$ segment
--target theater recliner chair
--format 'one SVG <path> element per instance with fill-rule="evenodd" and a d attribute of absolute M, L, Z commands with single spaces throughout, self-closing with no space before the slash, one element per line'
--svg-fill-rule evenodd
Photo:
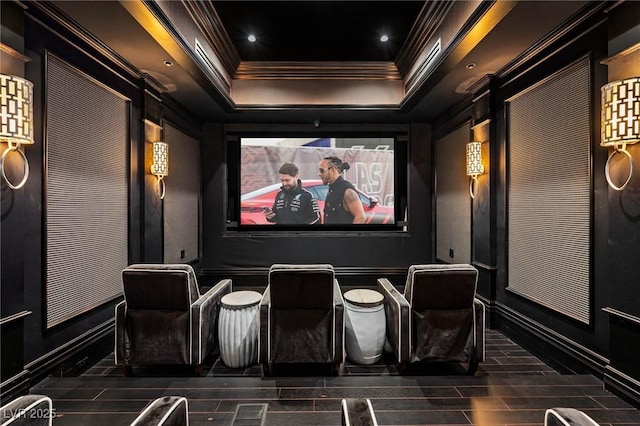
<path fill-rule="evenodd" d="M 124 300 L 115 307 L 115 364 L 121 367 L 126 375 L 132 375 L 134 366 L 180 365 L 192 365 L 196 373 L 201 375 L 205 358 L 217 347 L 217 319 L 221 297 L 232 290 L 232 284 L 230 279 L 222 280 L 204 294 L 200 294 L 195 273 L 191 265 L 181 264 L 136 264 L 125 268 L 122 273 Z"/>
<path fill-rule="evenodd" d="M 384 295 L 388 338 L 398 362 L 398 370 L 402 373 L 409 364 L 419 362 L 453 362 L 468 363 L 468 374 L 475 374 L 479 362 L 484 361 L 484 342 L 485 308 L 481 301 L 475 298 L 478 272 L 473 266 L 466 264 L 430 264 L 410 266 L 403 295 L 398 292 L 389 280 L 382 278 L 378 280 L 378 290 Z"/>
<path fill-rule="evenodd" d="M 344 359 L 344 304 L 340 288 L 332 266 L 327 264 L 299 265 L 273 264 L 269 270 L 268 285 L 264 293 L 260 306 L 259 361 L 262 365 L 264 375 L 271 375 L 276 367 L 312 364 L 324 364 L 330 367 L 332 373 L 336 373 Z"/>
<path fill-rule="evenodd" d="M 346 398 L 341 401 L 342 415 L 342 426 L 378 426 L 377 420 L 371 403 L 369 399 L 353 398 Z"/>
<path fill-rule="evenodd" d="M 599 424 L 586 414 L 579 410 L 572 408 L 556 407 L 545 410 L 544 426 L 599 426 Z"/>
<path fill-rule="evenodd" d="M 158 398 L 150 403 L 129 426 L 189 426 L 189 417 L 188 402 L 185 397 L 177 396 L 166 396 Z"/>
<path fill-rule="evenodd" d="M 54 417 L 55 417 L 51 398 L 44 395 L 33 394 L 18 397 L 0 408 L 0 425 L 25 426 L 51 426 Z"/>

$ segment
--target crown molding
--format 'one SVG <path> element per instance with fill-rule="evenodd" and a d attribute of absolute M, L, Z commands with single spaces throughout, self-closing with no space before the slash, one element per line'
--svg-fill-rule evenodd
<path fill-rule="evenodd" d="M 31 59 L 27 56 L 14 49 L 10 46 L 6 44 L 0 42 L 0 52 L 2 52 L 14 58 L 26 63 L 31 61 Z"/>
<path fill-rule="evenodd" d="M 614 62 L 633 54 L 640 52 L 640 42 L 639 42 L 609 57 L 603 59 L 599 62 L 604 65 L 609 65 Z"/>
<path fill-rule="evenodd" d="M 184 6 L 197 26 L 204 36 L 209 45 L 222 64 L 225 70 L 228 75 L 233 75 L 242 61 L 241 60 L 215 8 L 211 2 L 187 0 L 181 0 Z"/>
<path fill-rule="evenodd" d="M 36 2 L 31 2 L 27 11 L 28 16 L 63 39 L 74 45 L 91 56 L 96 57 L 89 49 L 92 49 L 122 70 L 130 77 L 137 79 L 141 77 L 141 73 L 138 69 L 116 52 L 80 25 L 51 2 L 45 1 L 40 1 Z M 74 40 L 70 40 L 70 35 L 81 41 L 83 45 Z M 54 28 L 48 20 L 56 24 L 60 28 Z M 107 67 L 113 69 L 112 65 Z"/>
<path fill-rule="evenodd" d="M 282 80 L 299 80 L 312 79 L 316 80 L 331 79 L 354 80 L 402 80 L 396 65 L 392 62 L 274 62 L 242 61 L 233 77 L 237 80 L 275 79 Z"/>
<path fill-rule="evenodd" d="M 280 61 L 276 62 L 260 61 L 241 61 L 237 52 L 214 6 L 211 2 L 188 0 L 181 0 L 186 9 L 226 71 L 235 80 L 284 80 L 317 79 L 398 80 L 403 79 L 394 62 L 371 61 L 367 62 L 312 62 Z"/>
<path fill-rule="evenodd" d="M 395 61 L 398 69 L 402 77 L 406 77 L 410 71 L 415 65 L 421 55 L 433 40 L 431 40 L 441 25 L 454 2 L 450 0 L 441 1 L 437 0 L 428 0 L 425 3 L 407 37 L 406 41 L 401 48 Z"/>

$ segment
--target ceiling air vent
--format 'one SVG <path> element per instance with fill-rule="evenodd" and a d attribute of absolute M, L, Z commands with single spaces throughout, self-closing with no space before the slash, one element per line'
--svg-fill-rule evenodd
<path fill-rule="evenodd" d="M 220 72 L 218 67 L 216 67 L 215 63 L 210 59 L 201 43 L 195 38 L 195 51 L 196 55 L 200 60 L 200 64 L 208 77 L 213 81 L 216 86 L 221 87 L 228 93 L 230 89 L 230 85 L 226 78 Z"/>

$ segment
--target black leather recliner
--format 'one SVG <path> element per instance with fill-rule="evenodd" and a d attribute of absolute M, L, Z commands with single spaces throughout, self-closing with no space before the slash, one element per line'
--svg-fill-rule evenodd
<path fill-rule="evenodd" d="M 222 280 L 204 294 L 200 294 L 195 273 L 191 265 L 181 264 L 136 264 L 125 268 L 122 273 L 124 300 L 115 307 L 115 364 L 122 367 L 126 375 L 132 375 L 134 366 L 175 365 L 191 365 L 199 375 L 202 371 L 204 360 L 217 347 L 217 321 L 221 297 L 232 290 L 231 280 L 227 279 Z"/>
<path fill-rule="evenodd" d="M 565 426 L 569 425 L 574 426 L 599 426 L 599 424 L 586 414 L 578 409 L 561 407 L 546 409 L 544 421 L 544 426 Z"/>
<path fill-rule="evenodd" d="M 156 399 L 147 406 L 129 426 L 189 426 L 189 415 L 188 402 L 186 398 L 181 396 L 164 396 Z"/>
<path fill-rule="evenodd" d="M 423 362 L 455 362 L 468 363 L 467 374 L 475 374 L 479 362 L 484 361 L 484 342 L 485 308 L 483 303 L 475 297 L 477 284 L 478 272 L 473 266 L 466 264 L 427 264 L 429 265 L 410 265 L 403 295 L 398 292 L 390 281 L 384 278 L 378 279 L 378 290 L 385 296 L 385 308 L 387 324 L 387 335 L 398 363 L 398 368 L 401 373 L 410 363 Z"/>
<path fill-rule="evenodd" d="M 262 365 L 264 375 L 272 374 L 274 366 L 314 364 L 330 365 L 333 373 L 337 371 L 344 360 L 344 303 L 339 285 L 332 266 L 327 264 L 299 265 L 273 264 L 269 270 L 268 285 L 264 293 L 260 306 L 259 361 Z"/>
<path fill-rule="evenodd" d="M 51 398 L 45 395 L 33 394 L 18 397 L 0 408 L 0 425 L 23 426 L 51 426 L 55 413 L 52 404 Z"/>

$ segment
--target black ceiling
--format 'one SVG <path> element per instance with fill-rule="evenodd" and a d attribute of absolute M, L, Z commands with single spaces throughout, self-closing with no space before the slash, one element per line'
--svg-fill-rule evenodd
<path fill-rule="evenodd" d="M 213 4 L 242 61 L 394 61 L 425 1 L 303 1 L 299 2 L 283 1 L 214 1 Z M 247 40 L 248 34 L 254 34 L 258 40 L 253 44 Z M 382 34 L 389 35 L 389 42 L 379 42 Z"/>
<path fill-rule="evenodd" d="M 193 113 L 201 122 L 282 122 L 312 123 L 316 120 L 331 123 L 368 122 L 430 122 L 455 105 L 473 96 L 472 87 L 490 76 L 499 79 L 556 39 L 548 35 L 581 10 L 587 12 L 605 7 L 606 3 L 585 0 L 456 1 L 435 0 L 415 1 L 215 1 L 209 4 L 204 0 L 163 1 L 145 0 L 111 1 L 79 0 L 26 1 L 34 9 L 54 7 L 54 12 L 60 14 L 100 40 L 98 48 L 106 47 L 124 61 L 151 78 L 166 90 L 166 95 Z M 419 49 L 431 46 L 435 37 L 442 38 L 444 55 L 436 58 L 433 68 L 415 78 L 404 82 L 410 95 L 397 104 L 381 106 L 367 103 L 326 104 L 313 102 L 324 92 L 342 94 L 349 91 L 332 86 L 333 79 L 299 79 L 295 71 L 309 72 L 316 76 L 334 70 L 330 62 L 355 62 L 346 66 L 347 72 L 368 71 L 367 66 L 357 63 L 394 61 L 401 65 L 407 61 L 421 60 Z M 266 87 L 272 82 L 278 93 L 308 96 L 294 107 L 259 103 L 238 106 L 229 101 L 231 91 L 212 83 L 209 73 L 190 51 L 186 56 L 177 34 L 207 40 L 220 51 L 219 60 L 227 65 L 230 89 L 253 81 L 234 77 L 237 58 L 268 76 Z M 240 58 L 228 56 L 228 39 L 233 41 Z M 391 42 L 381 46 L 379 36 L 387 28 Z M 251 46 L 245 37 L 254 30 L 259 41 Z M 173 22 L 164 20 L 163 8 L 176 18 Z M 359 79 L 350 75 L 342 88 Z M 296 62 L 314 62 L 308 68 Z M 439 10 L 446 13 L 432 17 L 431 13 Z M 173 67 L 164 66 L 167 59 L 174 63 Z M 209 19 L 211 13 L 218 14 L 217 19 Z M 273 64 L 277 60 L 294 64 Z M 199 31 L 192 31 L 197 25 L 203 25 Z"/>

